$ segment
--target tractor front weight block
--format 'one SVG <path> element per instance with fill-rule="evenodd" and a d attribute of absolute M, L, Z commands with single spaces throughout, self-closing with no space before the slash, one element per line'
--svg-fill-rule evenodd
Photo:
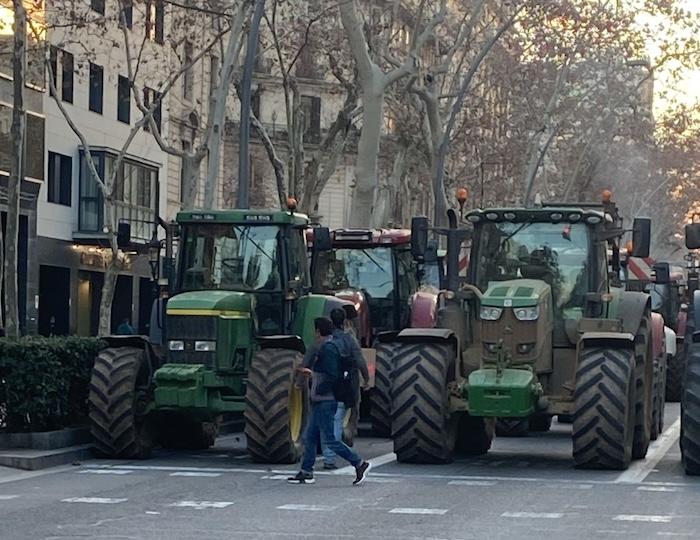
<path fill-rule="evenodd" d="M 469 412 L 472 416 L 495 417 L 527 417 L 534 413 L 539 398 L 538 385 L 535 375 L 530 370 L 508 368 L 500 370 L 493 368 L 486 368 L 474 371 L 469 376 L 468 391 Z"/>
<path fill-rule="evenodd" d="M 155 410 L 180 409 L 205 409 L 211 413 L 217 414 L 227 412 L 242 412 L 246 409 L 243 399 L 226 399 L 222 397 L 221 389 L 231 386 L 227 381 L 203 365 L 169 364 L 157 370 L 154 377 L 156 385 L 155 392 Z"/>

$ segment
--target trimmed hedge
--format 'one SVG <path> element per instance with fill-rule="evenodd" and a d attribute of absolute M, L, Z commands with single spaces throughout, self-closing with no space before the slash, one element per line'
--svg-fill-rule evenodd
<path fill-rule="evenodd" d="M 87 415 L 87 403 L 89 382 L 94 358 L 107 344 L 99 338 L 72 337 L 26 337 L 19 339 L 0 338 L 0 430 L 12 432 L 47 431 L 85 423 Z"/>

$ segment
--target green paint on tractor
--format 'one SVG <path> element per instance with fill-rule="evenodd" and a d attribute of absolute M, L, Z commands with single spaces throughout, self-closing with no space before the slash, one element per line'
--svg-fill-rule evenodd
<path fill-rule="evenodd" d="M 537 382 L 534 374 L 530 369 L 494 368 L 478 369 L 470 374 L 468 380 L 468 398 L 470 414 L 477 416 L 494 417 L 526 417 L 534 413 L 537 400 Z"/>
<path fill-rule="evenodd" d="M 541 280 L 523 279 L 513 280 L 496 282 L 490 282 L 488 287 L 481 300 L 481 305 L 489 307 L 531 307 L 537 305 L 541 296 L 546 293 L 550 286 Z"/>
<path fill-rule="evenodd" d="M 168 301 L 168 312 L 172 314 L 182 313 L 185 311 L 202 311 L 202 314 L 213 311 L 223 314 L 235 312 L 239 313 L 243 316 L 249 316 L 253 308 L 253 298 L 250 293 L 239 292 L 220 290 L 210 290 L 206 291 L 197 291 L 185 292 L 177 295 Z"/>

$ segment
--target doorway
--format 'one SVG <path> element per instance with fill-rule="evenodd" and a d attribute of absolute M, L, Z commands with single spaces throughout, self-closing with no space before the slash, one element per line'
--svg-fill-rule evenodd
<path fill-rule="evenodd" d="M 44 336 L 57 335 L 65 335 L 69 334 L 70 320 L 70 268 L 41 265 L 39 280 L 39 311 L 38 330 L 39 334 Z"/>

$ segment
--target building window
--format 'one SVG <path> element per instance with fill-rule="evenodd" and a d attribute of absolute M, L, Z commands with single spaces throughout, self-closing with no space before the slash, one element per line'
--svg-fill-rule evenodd
<path fill-rule="evenodd" d="M 103 110 L 103 67 L 96 64 L 90 63 L 90 71 L 89 76 L 90 80 L 89 95 L 89 110 L 97 113 L 102 114 Z"/>
<path fill-rule="evenodd" d="M 146 0 L 146 34 L 147 38 L 160 44 L 164 43 L 164 0 Z"/>
<path fill-rule="evenodd" d="M 183 68 L 185 69 L 183 79 L 183 99 L 191 101 L 192 99 L 194 80 L 194 74 L 192 66 L 193 50 L 192 42 L 186 41 L 184 45 Z"/>
<path fill-rule="evenodd" d="M 47 201 L 51 203 L 62 204 L 60 205 L 71 206 L 72 172 L 72 157 L 52 152 L 48 153 L 48 186 Z"/>
<path fill-rule="evenodd" d="M 73 94 L 74 62 L 73 55 L 61 49 L 61 96 L 62 100 L 68 103 L 73 103 Z"/>
<path fill-rule="evenodd" d="M 153 118 L 157 128 L 158 132 L 161 132 L 162 112 L 162 95 L 158 92 L 150 88 L 146 87 L 143 92 L 144 96 L 144 105 L 148 108 L 150 108 L 152 104 L 156 103 L 153 113 Z M 150 130 L 149 122 L 143 126 L 146 131 Z"/>
<path fill-rule="evenodd" d="M 130 223 L 132 237 L 136 242 L 147 243 L 151 237 L 154 218 L 158 207 L 158 172 L 156 168 L 130 160 L 123 160 L 115 177 L 114 196 L 114 212 L 116 220 Z M 90 174 L 85 159 L 85 155 L 81 153 L 80 197 L 79 208 L 79 229 L 83 232 L 101 232 L 103 225 L 103 200 L 100 187 Z M 102 151 L 91 152 L 100 178 L 109 178 L 115 165 L 115 155 Z"/>
<path fill-rule="evenodd" d="M 180 177 L 180 203 L 184 203 L 187 190 L 187 181 L 185 177 L 185 169 L 183 160 L 181 158 Z M 182 148 L 183 152 L 188 153 L 191 151 L 192 146 L 190 142 L 186 140 L 182 140 Z"/>
<path fill-rule="evenodd" d="M 219 83 L 219 69 L 220 65 L 219 62 L 219 58 L 215 56 L 211 56 L 210 61 L 210 74 L 209 95 L 212 96 L 216 93 Z"/>
<path fill-rule="evenodd" d="M 91 9 L 103 15 L 105 14 L 105 0 L 92 0 L 90 1 Z"/>
<path fill-rule="evenodd" d="M 133 8 L 132 4 L 130 0 L 125 0 L 123 3 L 122 12 L 123 16 L 123 20 L 125 23 L 127 28 L 131 30 L 133 23 Z"/>
<path fill-rule="evenodd" d="M 320 135 L 321 131 L 320 126 L 321 98 L 314 96 L 305 96 L 301 95 L 301 106 L 304 117 L 304 140 L 310 142 L 316 143 L 320 141 Z"/>
<path fill-rule="evenodd" d="M 53 76 L 55 88 L 59 88 L 58 60 L 58 50 L 59 49 L 52 45 L 50 47 L 50 57 L 51 75 Z M 50 95 L 52 98 L 55 95 L 50 85 L 50 81 L 49 79 Z"/>
<path fill-rule="evenodd" d="M 118 121 L 129 124 L 130 122 L 130 87 L 128 77 L 118 76 L 118 104 L 117 117 Z"/>

